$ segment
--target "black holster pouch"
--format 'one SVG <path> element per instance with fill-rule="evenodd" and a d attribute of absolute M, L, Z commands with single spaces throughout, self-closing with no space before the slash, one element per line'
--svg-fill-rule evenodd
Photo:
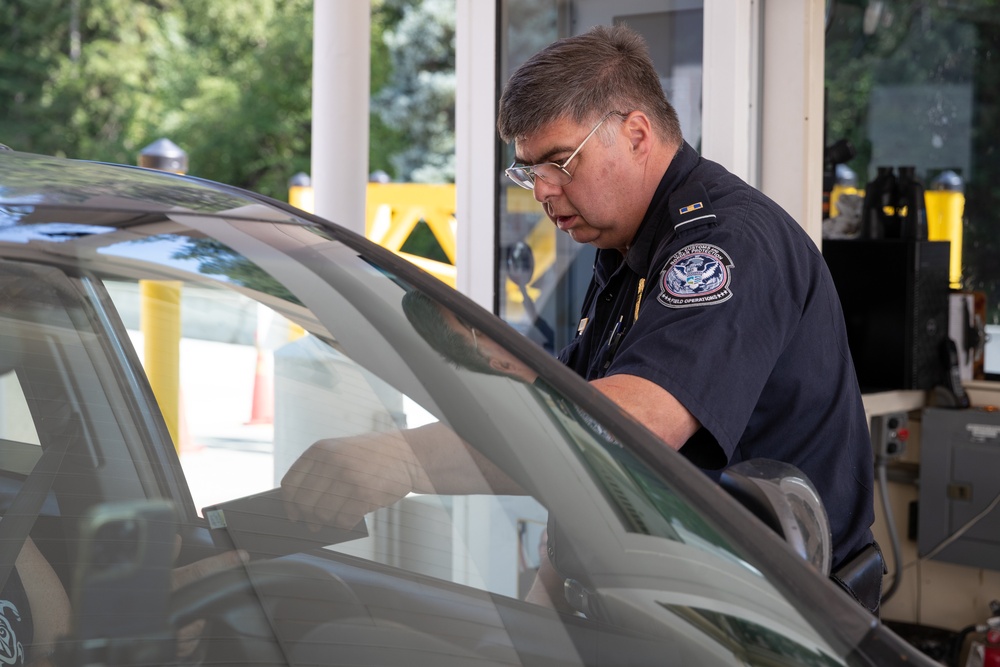
<path fill-rule="evenodd" d="M 867 610 L 877 616 L 879 612 L 882 590 L 882 578 L 887 572 L 881 550 L 875 541 L 857 552 L 838 568 L 837 572 L 831 573 L 831 579 Z"/>

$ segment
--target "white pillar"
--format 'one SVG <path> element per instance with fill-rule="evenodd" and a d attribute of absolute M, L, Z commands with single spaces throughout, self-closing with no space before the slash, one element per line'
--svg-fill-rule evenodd
<path fill-rule="evenodd" d="M 824 86 L 825 12 L 824 0 L 768 0 L 764 6 L 763 124 L 761 150 L 761 190 L 776 200 L 803 226 L 817 244 L 821 244 L 822 228 L 823 109 Z"/>
<path fill-rule="evenodd" d="M 701 154 L 717 162 L 753 185 L 758 185 L 759 173 L 757 158 L 760 120 L 759 79 L 760 3 L 752 0 L 704 0 L 703 85 Z"/>
<path fill-rule="evenodd" d="M 493 311 L 494 289 L 496 220 L 495 199 L 499 175 L 495 166 L 496 134 L 496 0 L 457 0 L 456 43 L 456 214 L 457 223 L 456 287 L 486 309 Z"/>
<path fill-rule="evenodd" d="M 370 71 L 370 2 L 366 0 L 314 0 L 311 174 L 315 203 L 315 213 L 361 234 L 365 231 L 365 199 L 368 176 Z"/>

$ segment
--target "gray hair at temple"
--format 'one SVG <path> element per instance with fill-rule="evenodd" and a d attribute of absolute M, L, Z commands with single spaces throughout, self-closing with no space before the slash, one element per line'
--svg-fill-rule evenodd
<path fill-rule="evenodd" d="M 646 44 L 641 35 L 625 25 L 597 26 L 582 34 L 556 41 L 534 55 L 516 70 L 507 83 L 500 101 L 497 127 L 500 137 L 507 143 L 532 134 L 547 124 L 565 117 L 581 124 L 589 124 L 611 111 L 626 113 L 641 110 L 649 117 L 658 136 L 669 145 L 680 147 L 683 140 L 677 112 L 666 98 Z"/>

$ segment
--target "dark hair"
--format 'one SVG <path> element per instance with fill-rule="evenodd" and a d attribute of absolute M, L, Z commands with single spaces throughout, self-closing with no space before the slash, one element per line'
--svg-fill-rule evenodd
<path fill-rule="evenodd" d="M 625 25 L 597 26 L 580 35 L 558 40 L 537 53 L 517 69 L 507 82 L 500 101 L 497 127 L 501 138 L 507 142 L 528 136 L 550 122 L 567 117 L 582 125 L 612 111 L 629 112 L 641 110 L 649 117 L 658 136 L 671 145 L 681 146 L 682 135 L 677 113 L 665 97 L 660 80 L 641 35 Z"/>
<path fill-rule="evenodd" d="M 491 366 L 488 358 L 483 355 L 446 321 L 442 311 L 444 307 L 421 292 L 411 289 L 403 295 L 401 303 L 405 315 L 418 333 L 447 361 L 458 367 L 462 367 L 476 372 L 500 375 L 505 375 Z"/>

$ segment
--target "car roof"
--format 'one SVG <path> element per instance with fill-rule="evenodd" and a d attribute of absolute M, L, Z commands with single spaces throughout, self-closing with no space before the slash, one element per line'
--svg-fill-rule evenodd
<path fill-rule="evenodd" d="M 261 201 L 260 197 L 249 192 L 194 177 L 131 166 L 52 157 L 12 151 L 0 151 L 0 203 L 44 205 L 48 207 L 71 206 L 75 208 L 110 210 L 126 212 L 180 210 L 209 214 L 228 212 Z"/>

